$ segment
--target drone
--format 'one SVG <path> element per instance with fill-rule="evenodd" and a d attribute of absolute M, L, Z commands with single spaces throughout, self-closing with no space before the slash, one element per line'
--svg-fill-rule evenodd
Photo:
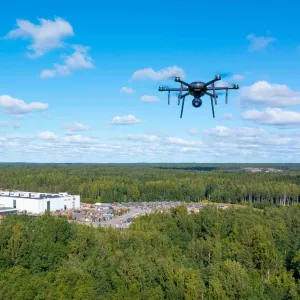
<path fill-rule="evenodd" d="M 211 100 L 212 114 L 215 119 L 214 104 L 217 105 L 217 101 L 218 95 L 215 91 L 226 90 L 225 103 L 228 104 L 228 90 L 233 89 L 239 89 L 239 84 L 234 84 L 230 86 L 220 87 L 215 87 L 215 82 L 221 80 L 221 75 L 216 75 L 214 79 L 209 81 L 205 83 L 203 82 L 196 82 L 188 83 L 180 79 L 180 77 L 175 77 L 175 82 L 179 82 L 181 84 L 180 88 L 171 88 L 160 86 L 158 91 L 168 91 L 168 104 L 170 104 L 170 91 L 179 91 L 178 98 L 178 106 L 182 98 L 182 104 L 180 118 L 182 118 L 184 106 L 185 98 L 186 96 L 191 95 L 195 97 L 192 101 L 192 105 L 196 108 L 199 108 L 202 104 L 202 96 L 206 95 L 210 96 Z"/>

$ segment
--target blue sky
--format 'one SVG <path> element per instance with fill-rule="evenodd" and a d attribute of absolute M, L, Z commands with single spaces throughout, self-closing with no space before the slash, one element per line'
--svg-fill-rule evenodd
<path fill-rule="evenodd" d="M 6 3 L 0 13 L 1 20 L 0 45 L 0 150 L 2 161 L 59 162 L 299 162 L 300 136 L 300 92 L 300 39 L 297 39 L 300 22 L 297 13 L 299 4 L 294 1 L 278 2 L 246 1 L 242 5 L 236 1 L 226 2 L 172 1 L 146 1 L 117 1 L 108 2 L 84 1 L 84 5 L 66 1 Z M 224 84 L 238 83 L 241 90 L 229 92 L 229 104 L 225 105 L 224 96 L 220 96 L 219 103 L 215 108 L 216 118 L 212 118 L 209 98 L 204 98 L 202 107 L 197 109 L 191 106 L 192 97 L 187 97 L 183 119 L 179 118 L 180 113 L 175 94 L 169 107 L 167 103 L 167 93 L 158 92 L 158 85 L 179 86 L 169 76 L 182 75 L 186 81 L 209 81 L 219 72 L 230 72 L 231 76 L 224 78 Z M 158 100 L 144 103 L 143 99 Z"/>

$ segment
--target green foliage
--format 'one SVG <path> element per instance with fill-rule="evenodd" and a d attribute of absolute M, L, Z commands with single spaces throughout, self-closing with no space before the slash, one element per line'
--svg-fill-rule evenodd
<path fill-rule="evenodd" d="M 67 222 L 67 220 L 46 215 L 36 218 L 21 216 L 8 216 L 0 224 L 0 299 L 15 300 L 32 299 L 36 300 L 77 299 L 101 300 L 108 299 L 170 299 L 236 299 L 267 300 L 300 299 L 299 290 L 300 256 L 299 237 L 294 234 L 300 232 L 300 207 L 267 208 L 263 211 L 258 211 L 253 208 L 218 210 L 213 206 L 207 206 L 197 214 L 189 214 L 184 207 L 178 207 L 170 212 L 147 215 L 136 219 L 128 230 L 121 232 L 115 229 L 96 228 Z"/>
<path fill-rule="evenodd" d="M 250 278 L 248 274 L 246 269 L 238 262 L 227 260 L 227 261 L 214 265 L 210 271 L 209 285 L 208 298 L 211 299 L 245 299 L 253 297 L 254 295 L 253 287 L 250 282 Z"/>
<path fill-rule="evenodd" d="M 97 164 L 45 164 L 1 164 L 0 169 L 0 187 L 2 188 L 55 193 L 65 191 L 71 194 L 80 194 L 82 201 L 91 203 L 102 202 L 163 201 L 176 200 L 192 202 L 207 201 L 247 204 L 262 209 L 268 206 L 289 205 L 299 203 L 300 195 L 300 176 L 299 165 L 281 165 L 277 166 L 263 165 L 259 167 L 277 167 L 285 171 L 277 173 L 253 173 L 241 171 L 241 167 L 247 167 L 242 165 L 229 164 L 208 166 L 204 165 L 192 165 L 186 164 L 182 165 L 128 164 L 113 165 Z"/>

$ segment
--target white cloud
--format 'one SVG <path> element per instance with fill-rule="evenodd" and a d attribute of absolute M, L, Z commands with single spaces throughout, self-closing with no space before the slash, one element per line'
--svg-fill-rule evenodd
<path fill-rule="evenodd" d="M 184 70 L 176 66 L 171 66 L 157 71 L 156 71 L 151 68 L 147 68 L 139 70 L 135 72 L 134 73 L 131 78 L 134 79 L 150 79 L 158 81 L 173 78 L 177 76 L 184 78 L 185 74 Z"/>
<path fill-rule="evenodd" d="M 0 121 L 0 127 L 6 127 L 10 124 L 8 122 L 4 121 Z"/>
<path fill-rule="evenodd" d="M 184 153 L 189 152 L 199 152 L 199 148 L 195 147 L 181 147 L 179 150 L 179 151 Z"/>
<path fill-rule="evenodd" d="M 40 76 L 42 79 L 47 78 L 51 78 L 56 76 L 56 71 L 54 70 L 43 70 L 40 75 Z"/>
<path fill-rule="evenodd" d="M 279 106 L 283 107 L 287 106 L 300 105 L 300 92 L 295 91 L 291 90 L 288 86 L 284 85 L 276 84 L 271 84 L 266 81 L 259 81 L 250 86 L 241 88 L 241 103 L 246 104 L 250 103 L 263 104 L 274 107 Z"/>
<path fill-rule="evenodd" d="M 49 118 L 52 116 L 48 113 L 42 112 L 41 115 L 43 115 L 45 117 Z"/>
<path fill-rule="evenodd" d="M 90 127 L 79 122 L 74 122 L 70 124 L 67 124 L 65 127 L 67 134 L 74 134 L 76 132 L 81 131 L 85 131 L 90 130 Z"/>
<path fill-rule="evenodd" d="M 129 135 L 124 138 L 127 140 L 133 141 L 146 142 L 156 142 L 160 140 L 160 138 L 158 136 L 154 135 Z"/>
<path fill-rule="evenodd" d="M 38 138 L 33 134 L 9 134 L 5 137 L 8 139 L 19 140 L 32 140 Z"/>
<path fill-rule="evenodd" d="M 256 128 L 250 127 L 244 127 L 230 128 L 223 126 L 216 126 L 216 127 L 205 131 L 206 134 L 214 136 L 223 137 L 234 137 L 232 136 L 241 137 L 250 137 L 255 136 L 253 137 L 259 136 L 264 133 L 264 129 L 260 127 L 254 127 Z"/>
<path fill-rule="evenodd" d="M 39 138 L 43 140 L 56 140 L 60 138 L 55 134 L 53 132 L 47 131 L 46 132 L 42 132 L 39 134 Z"/>
<path fill-rule="evenodd" d="M 253 34 L 249 34 L 246 38 L 250 41 L 249 50 L 251 52 L 257 51 L 265 49 L 268 45 L 277 40 L 273 37 L 260 36 L 258 37 Z"/>
<path fill-rule="evenodd" d="M 231 114 L 225 114 L 224 113 L 223 118 L 229 120 L 233 118 L 233 115 Z"/>
<path fill-rule="evenodd" d="M 121 93 L 130 94 L 134 94 L 135 93 L 134 89 L 133 89 L 129 87 L 122 87 L 120 91 Z"/>
<path fill-rule="evenodd" d="M 19 129 L 21 127 L 20 123 L 16 122 L 14 123 L 13 124 L 13 128 L 15 129 Z"/>
<path fill-rule="evenodd" d="M 146 95 L 144 95 L 140 97 L 140 100 L 143 102 L 156 102 L 160 101 L 158 97 L 154 96 Z"/>
<path fill-rule="evenodd" d="M 71 71 L 82 69 L 91 69 L 95 68 L 94 63 L 93 65 L 92 59 L 87 53 L 89 49 L 90 48 L 85 46 L 79 45 L 73 45 L 74 52 L 70 55 L 63 55 L 61 56 L 63 60 L 63 64 L 54 64 L 54 69 L 48 70 L 50 69 L 44 70 L 41 72 L 40 77 L 44 79 L 47 78 L 54 77 L 57 75 L 64 76 L 68 76 L 73 72 Z"/>
<path fill-rule="evenodd" d="M 232 129 L 233 134 L 239 137 L 257 137 L 262 135 L 265 131 L 263 128 L 259 127 L 251 128 L 253 127 L 239 127 L 241 128 L 236 128 Z"/>
<path fill-rule="evenodd" d="M 217 137 L 209 134 L 205 136 L 204 143 L 208 148 L 220 155 L 221 162 L 225 160 L 229 157 L 229 161 L 236 162 L 245 162 L 243 155 L 250 155 L 246 162 L 266 162 L 266 160 L 274 162 L 274 160 L 284 162 L 291 161 L 289 162 L 298 161 L 298 153 L 300 153 L 300 134 L 288 130 L 282 131 L 267 131 L 260 127 L 253 128 L 249 127 L 244 127 L 228 128 L 229 132 L 227 136 L 221 136 Z"/>
<path fill-rule="evenodd" d="M 199 143 L 194 141 L 187 141 L 181 138 L 173 137 L 169 137 L 168 139 L 167 137 L 167 142 L 171 144 L 181 145 L 188 146 L 194 146 L 199 145 Z"/>
<path fill-rule="evenodd" d="M 246 120 L 249 120 L 257 122 L 261 124 L 276 125 L 283 126 L 288 125 L 286 126 L 293 125 L 300 125 L 300 113 L 298 112 L 292 111 L 282 110 L 278 108 L 268 108 L 263 111 L 254 110 L 246 111 L 246 112 L 242 114 L 242 118 Z"/>
<path fill-rule="evenodd" d="M 245 79 L 245 76 L 244 76 L 240 74 L 234 74 L 232 77 L 233 80 L 237 81 L 241 81 Z"/>
<path fill-rule="evenodd" d="M 200 133 L 200 131 L 196 128 L 190 128 L 189 133 L 191 135 L 199 135 Z"/>
<path fill-rule="evenodd" d="M 124 136 L 121 141 L 119 137 L 106 143 L 100 143 L 97 138 L 84 137 L 80 135 L 67 136 L 56 140 L 46 139 L 41 139 L 41 133 L 35 134 L 4 135 L 0 137 L 1 157 L 2 161 L 52 162 L 97 162 L 101 161 L 110 162 L 204 162 L 267 162 L 275 160 L 281 162 L 298 162 L 300 151 L 300 134 L 288 130 L 277 132 L 271 132 L 265 131 L 260 128 L 243 127 L 229 128 L 229 136 L 223 136 L 203 135 L 207 139 L 200 142 L 196 140 L 186 140 L 184 136 L 172 137 L 164 135 L 146 134 Z"/>
<path fill-rule="evenodd" d="M 223 136 L 221 137 L 228 136 L 229 136 L 229 128 L 222 126 L 216 126 L 216 127 L 205 131 L 205 133 L 212 135 L 219 136 Z"/>
<path fill-rule="evenodd" d="M 75 51 L 72 55 L 68 56 L 66 55 L 62 56 L 64 59 L 64 65 L 56 65 L 56 70 L 60 73 L 60 69 L 64 69 L 61 72 L 64 73 L 69 73 L 73 70 L 84 68 L 94 68 L 94 66 L 92 62 L 92 58 L 87 55 L 87 53 L 89 49 L 90 48 L 85 46 L 79 45 L 74 45 L 73 47 Z"/>
<path fill-rule="evenodd" d="M 91 143 L 95 142 L 95 140 L 89 137 L 87 137 L 79 135 L 69 135 L 71 136 L 66 136 L 64 139 L 65 142 L 70 143 Z"/>
<path fill-rule="evenodd" d="M 215 86 L 218 87 L 228 87 L 229 85 L 229 83 L 221 79 L 222 80 L 220 80 L 216 82 L 215 81 Z"/>
<path fill-rule="evenodd" d="M 27 54 L 31 57 L 38 57 L 43 55 L 52 49 L 59 48 L 64 46 L 62 40 L 67 37 L 74 35 L 73 29 L 71 25 L 66 21 L 61 18 L 56 17 L 54 21 L 45 19 L 38 19 L 40 23 L 39 25 L 36 25 L 27 20 L 17 20 L 17 24 L 18 28 L 10 31 L 6 36 L 6 38 L 11 39 L 15 39 L 19 38 L 30 39 L 33 43 L 27 48 L 34 53 Z"/>
<path fill-rule="evenodd" d="M 124 125 L 137 124 L 143 122 L 142 120 L 138 119 L 133 115 L 130 114 L 126 116 L 115 116 L 112 121 L 111 124 L 114 125 Z"/>
<path fill-rule="evenodd" d="M 48 103 L 32 102 L 28 104 L 27 104 L 22 100 L 17 99 L 12 97 L 8 95 L 4 95 L 0 96 L 0 107 L 4 108 L 5 113 L 9 114 L 11 116 L 19 118 L 24 116 L 26 114 L 30 113 L 34 111 L 42 111 L 48 109 Z"/>
<path fill-rule="evenodd" d="M 12 140 L 21 140 L 29 142 L 29 141 L 40 140 L 51 141 L 58 140 L 59 138 L 59 136 L 49 131 L 44 131 L 46 132 L 41 132 L 37 134 L 8 134 L 6 137 L 7 139 Z M 17 126 L 16 128 L 18 128 Z"/>

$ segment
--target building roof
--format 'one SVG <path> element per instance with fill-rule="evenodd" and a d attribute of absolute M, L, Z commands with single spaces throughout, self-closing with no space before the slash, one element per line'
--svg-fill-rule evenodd
<path fill-rule="evenodd" d="M 4 191 L 0 190 L 0 197 L 11 197 L 16 198 L 35 199 L 50 199 L 64 197 L 68 197 L 73 196 L 66 193 L 53 194 L 47 193 L 26 192 L 22 191 Z"/>

